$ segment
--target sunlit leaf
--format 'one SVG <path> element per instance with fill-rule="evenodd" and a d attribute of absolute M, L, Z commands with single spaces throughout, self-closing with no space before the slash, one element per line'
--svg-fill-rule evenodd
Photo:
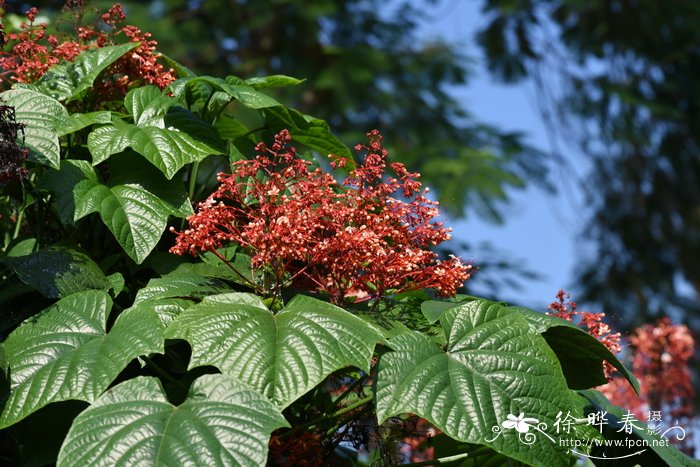
<path fill-rule="evenodd" d="M 175 406 L 168 402 L 160 382 L 156 378 L 140 377 L 121 383 L 110 390 L 76 418 L 58 456 L 57 466 L 149 465 L 164 466 L 205 465 L 210 466 L 262 466 L 266 464 L 269 435 L 276 429 L 288 425 L 281 413 L 261 395 L 226 375 L 204 375 L 194 382 L 187 398 L 181 405 Z"/>

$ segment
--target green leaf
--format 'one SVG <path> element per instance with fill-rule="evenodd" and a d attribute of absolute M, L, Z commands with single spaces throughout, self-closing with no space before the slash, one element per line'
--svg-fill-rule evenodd
<path fill-rule="evenodd" d="M 476 444 L 483 444 L 509 457 L 533 465 L 567 465 L 569 458 L 566 449 L 559 446 L 553 424 L 558 413 L 576 412 L 576 398 L 567 386 L 556 357 L 542 336 L 533 330 L 525 318 L 497 303 L 481 300 L 464 303 L 447 311 L 440 318 L 447 337 L 446 349 L 439 348 L 428 336 L 415 332 L 406 333 L 390 339 L 388 344 L 392 351 L 382 356 L 377 376 L 376 389 L 377 415 L 380 423 L 390 417 L 406 413 L 413 413 L 426 419 L 455 440 Z M 517 416 L 521 413 L 547 424 L 544 431 L 552 440 L 539 433 L 539 441 L 529 446 L 520 442 L 516 430 L 492 431 L 511 415 Z"/>
<path fill-rule="evenodd" d="M 250 130 L 237 119 L 225 113 L 219 114 L 219 116 L 215 125 L 221 137 L 227 140 L 233 141 L 250 133 Z"/>
<path fill-rule="evenodd" d="M 591 453 L 597 466 L 600 459 L 604 461 L 599 465 L 614 465 L 614 457 L 625 457 L 634 459 L 634 465 L 660 466 L 665 464 L 671 467 L 676 466 L 696 466 L 700 464 L 697 460 L 691 458 L 669 444 L 669 440 L 655 433 L 651 433 L 646 424 L 639 420 L 627 410 L 612 404 L 599 391 L 593 390 L 578 391 L 589 403 L 589 413 L 604 414 L 607 423 L 601 426 L 602 433 L 605 438 L 613 441 L 607 445 L 594 444 Z M 669 428 L 669 437 L 680 436 L 684 439 L 688 426 L 681 426 L 676 423 L 677 428 Z"/>
<path fill-rule="evenodd" d="M 36 83 L 50 96 L 59 100 L 69 102 L 83 98 L 86 91 L 92 87 L 99 74 L 128 52 L 138 46 L 138 41 L 125 44 L 104 47 L 83 52 L 72 62 L 64 61 L 50 68 Z"/>
<path fill-rule="evenodd" d="M 182 298 L 158 298 L 151 300 L 139 301 L 139 303 L 134 305 L 132 308 L 137 308 L 141 310 L 147 310 L 157 315 L 161 321 L 164 327 L 166 327 L 180 314 L 195 303 L 193 300 Z"/>
<path fill-rule="evenodd" d="M 331 373 L 346 366 L 354 366 L 368 372 L 375 344 L 382 340 L 381 334 L 364 321 L 337 307 L 310 297 L 296 295 L 280 313 L 273 315 L 255 295 L 234 293 L 207 297 L 200 303 L 191 307 L 177 317 L 166 331 L 166 337 L 185 339 L 193 349 L 189 368 L 205 365 L 212 365 L 258 390 L 283 409 L 318 384 Z"/>
<path fill-rule="evenodd" d="M 8 245 L 8 249 L 5 255 L 8 257 L 18 257 L 27 255 L 35 251 L 37 247 L 37 242 L 35 238 L 27 238 L 16 242 L 16 243 Z"/>
<path fill-rule="evenodd" d="M 541 333 L 557 356 L 570 389 L 587 389 L 604 384 L 608 381 L 603 372 L 602 361 L 607 361 L 617 369 L 630 383 L 639 395 L 639 383 L 635 377 L 601 342 L 571 322 L 552 316 L 547 315 L 522 307 L 508 307 L 526 318 L 535 331 Z"/>
<path fill-rule="evenodd" d="M 115 386 L 76 418 L 60 451 L 57 463 L 58 467 L 79 466 L 128 465 L 176 466 L 195 465 L 220 466 L 264 466 L 267 459 L 268 440 L 272 431 L 289 425 L 279 411 L 261 395 L 229 377 L 222 375 L 206 375 L 195 380 L 187 398 L 179 407 L 169 404 L 159 380 L 151 377 L 138 377 Z"/>
<path fill-rule="evenodd" d="M 154 126 L 163 127 L 163 117 L 172 106 L 179 105 L 179 101 L 170 97 L 153 84 L 136 88 L 128 92 L 124 99 L 124 104 L 128 112 L 133 118 L 134 124 L 138 126 L 150 125 Z"/>
<path fill-rule="evenodd" d="M 442 432 L 436 436 L 428 438 L 419 445 L 419 449 L 433 449 L 433 459 L 448 458 L 459 458 L 453 461 L 444 460 L 438 465 L 448 467 L 500 467 L 504 466 L 513 467 L 527 466 L 483 446 L 456 441 Z M 460 457 L 466 453 L 470 453 L 465 457 Z"/>
<path fill-rule="evenodd" d="M 80 130 L 94 124 L 105 124 L 111 122 L 111 111 L 97 111 L 84 114 L 78 113 L 72 114 L 58 125 L 57 132 L 60 137 Z"/>
<path fill-rule="evenodd" d="M 254 88 L 255 89 L 284 87 L 297 85 L 305 81 L 304 79 L 299 79 L 284 75 L 269 75 L 271 76 L 259 77 L 253 77 L 244 81 L 245 84 Z"/>
<path fill-rule="evenodd" d="M 273 98 L 261 92 L 250 86 L 235 85 L 230 87 L 233 91 L 232 96 L 237 100 L 247 107 L 254 109 L 264 109 L 266 108 L 280 106 L 281 104 Z"/>
<path fill-rule="evenodd" d="M 173 93 L 175 97 L 184 98 L 189 90 L 195 90 L 194 95 L 194 99 L 187 99 L 191 104 L 201 100 L 201 96 L 207 93 L 202 89 L 202 85 L 207 86 L 212 92 L 217 91 L 223 92 L 227 94 L 233 99 L 252 109 L 262 109 L 270 107 L 281 106 L 281 104 L 273 98 L 257 90 L 253 86 L 238 84 L 242 81 L 234 77 L 229 77 L 225 80 L 219 78 L 208 76 L 179 79 L 176 85 L 171 85 L 170 89 Z"/>
<path fill-rule="evenodd" d="M 159 51 L 159 58 L 165 66 L 167 68 L 172 68 L 178 77 L 181 78 L 195 77 L 196 75 L 192 70 L 166 55 Z"/>
<path fill-rule="evenodd" d="M 110 285 L 110 289 L 113 290 L 113 296 L 116 297 L 121 293 L 124 288 L 125 284 L 125 280 L 122 274 L 118 272 L 116 272 L 106 277 L 106 278 Z"/>
<path fill-rule="evenodd" d="M 600 342 L 582 329 L 570 322 L 522 307 L 511 306 L 507 308 L 521 314 L 530 324 L 532 329 L 541 334 L 555 353 L 561 365 L 568 384 L 571 389 L 586 389 L 605 384 L 607 380 L 603 371 L 603 362 L 607 361 L 622 373 L 639 394 L 639 385 L 633 374 Z M 457 301 L 441 301 L 433 300 L 422 302 L 421 308 L 424 315 L 431 323 L 440 319 L 445 312 L 467 301 L 482 300 L 477 297 L 462 295 L 455 298 Z"/>
<path fill-rule="evenodd" d="M 354 159 L 348 147 L 333 135 L 328 125 L 325 121 L 302 114 L 296 110 L 279 106 L 264 109 L 266 120 L 266 126 L 273 131 L 278 131 L 285 128 L 290 131 L 293 141 L 297 141 L 303 144 L 325 156 L 331 154 L 344 157 L 347 161 L 346 169 L 351 169 L 355 167 Z"/>
<path fill-rule="evenodd" d="M 85 291 L 68 296 L 47 309 L 40 315 L 27 321 L 9 335 L 4 345 L 9 365 L 11 392 L 0 416 L 0 428 L 12 425 L 50 403 L 74 399 L 92 402 L 105 390 L 130 361 L 141 355 L 158 352 L 162 353 L 164 344 L 161 322 L 155 314 L 140 310 L 120 314 L 110 332 L 106 333 L 106 322 L 111 303 L 109 296 L 102 291 Z"/>
<path fill-rule="evenodd" d="M 60 161 L 60 148 L 58 128 L 68 119 L 68 113 L 61 103 L 54 99 L 38 92 L 27 89 L 15 89 L 0 93 L 0 98 L 5 105 L 14 106 L 16 121 L 25 125 L 24 130 L 24 144 L 29 150 L 29 160 L 40 164 L 58 168 Z"/>
<path fill-rule="evenodd" d="M 98 265 L 87 255 L 72 249 L 63 247 L 52 247 L 22 256 L 4 258 L 0 261 L 13 269 L 21 281 L 35 288 L 45 296 L 51 298 L 65 297 L 73 293 L 91 289 L 100 290 L 108 290 L 112 285 Z"/>
<path fill-rule="evenodd" d="M 160 116 L 161 106 L 152 107 L 139 99 L 153 96 L 145 91 L 133 95 L 131 111 L 135 113 L 136 124 L 129 124 L 116 119 L 112 124 L 95 129 L 88 137 L 88 145 L 95 165 L 124 150 L 129 147 L 143 156 L 170 179 L 186 164 L 201 160 L 210 154 L 224 154 L 226 151 L 214 128 L 198 119 L 195 115 L 183 108 Z M 157 100 L 163 100 L 162 96 Z M 174 103 L 174 99 L 168 99 Z"/>
<path fill-rule="evenodd" d="M 93 167 L 85 161 L 64 160 L 59 171 L 48 173 L 41 182 L 40 186 L 53 192 L 57 198 L 56 205 L 59 215 L 64 223 L 72 223 L 94 212 L 98 212 L 102 220 L 131 258 L 140 263 L 148 256 L 160 239 L 165 228 L 169 214 L 186 217 L 188 205 L 186 195 L 180 182 L 166 182 L 161 175 L 140 167 L 128 173 L 129 156 L 112 162 L 114 175 L 106 185 L 100 181 Z"/>

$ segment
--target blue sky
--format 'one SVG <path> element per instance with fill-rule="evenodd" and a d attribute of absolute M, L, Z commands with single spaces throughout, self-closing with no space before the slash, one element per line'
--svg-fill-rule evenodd
<path fill-rule="evenodd" d="M 475 246 L 484 241 L 489 241 L 507 254 L 512 260 L 523 261 L 526 267 L 540 274 L 540 279 L 522 281 L 522 290 L 504 290 L 505 298 L 540 310 L 553 300 L 555 294 L 561 287 L 575 292 L 573 281 L 575 264 L 580 251 L 581 242 L 578 234 L 583 227 L 581 192 L 575 182 L 559 189 L 557 194 L 546 193 L 535 187 L 522 191 L 511 191 L 512 204 L 506 208 L 506 223 L 500 226 L 487 223 L 473 216 L 465 220 L 448 221 L 454 229 L 454 236 L 468 241 Z M 475 73 L 469 86 L 454 91 L 454 95 L 477 120 L 494 125 L 505 130 L 518 130 L 526 134 L 529 143 L 543 150 L 550 150 L 550 141 L 543 121 L 536 107 L 536 90 L 532 82 L 514 85 L 504 85 L 497 82 L 485 70 L 482 57 L 474 40 L 474 33 L 485 21 L 479 9 L 479 2 L 454 0 L 448 0 L 431 9 L 425 8 L 425 19 L 421 26 L 420 37 L 427 40 L 441 38 L 460 47 L 466 55 L 473 59 Z M 583 157 L 571 147 L 563 147 L 563 154 L 574 166 L 579 176 L 585 172 Z M 475 248 L 472 259 L 477 265 L 488 253 Z M 554 169 L 554 178 L 561 178 L 561 169 Z M 473 279 L 478 288 L 478 274 Z M 574 175 L 566 173 L 566 180 Z"/>

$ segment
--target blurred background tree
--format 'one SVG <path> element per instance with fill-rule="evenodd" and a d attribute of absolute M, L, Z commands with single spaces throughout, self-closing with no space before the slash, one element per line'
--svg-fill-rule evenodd
<path fill-rule="evenodd" d="M 575 0 L 483 0 L 483 10 L 488 20 L 478 35 L 492 73 L 508 83 L 532 77 L 538 84 L 541 105 L 552 129 L 569 142 L 575 142 L 593 165 L 584 182 L 590 207 L 587 229 L 581 234 L 584 239 L 593 240 L 597 254 L 582 256 L 577 286 L 586 293 L 578 297 L 620 317 L 625 330 L 665 313 L 683 319 L 696 331 L 700 330 L 700 113 L 700 27 L 700 3 L 680 1 L 659 2 L 652 0 L 599 0 L 582 2 Z"/>

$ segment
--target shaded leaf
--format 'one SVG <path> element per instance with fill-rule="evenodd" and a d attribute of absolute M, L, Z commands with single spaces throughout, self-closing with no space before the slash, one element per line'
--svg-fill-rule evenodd
<path fill-rule="evenodd" d="M 700 465 L 698 461 L 689 457 L 670 444 L 669 440 L 655 433 L 651 433 L 645 422 L 639 420 L 627 410 L 612 404 L 598 391 L 594 390 L 578 391 L 589 403 L 589 413 L 604 414 L 606 423 L 602 425 L 602 433 L 605 438 L 614 441 L 608 445 L 594 444 L 591 453 L 591 458 L 596 465 L 619 465 L 621 461 L 611 458 L 620 457 L 629 458 L 632 462 L 628 465 L 679 466 L 695 466 Z M 679 428 L 669 429 L 668 438 L 677 437 L 681 439 L 685 438 L 688 427 L 682 427 L 676 423 Z"/>
<path fill-rule="evenodd" d="M 561 365 L 569 387 L 573 389 L 586 389 L 605 384 L 607 380 L 603 372 L 602 362 L 607 361 L 617 369 L 631 384 L 635 391 L 639 394 L 639 383 L 633 374 L 599 341 L 582 329 L 570 322 L 553 316 L 549 316 L 523 307 L 509 307 L 509 309 L 515 310 L 527 319 L 533 329 L 541 333 L 557 356 Z"/>
<path fill-rule="evenodd" d="M 113 286 L 98 265 L 87 255 L 72 249 L 63 247 L 51 247 L 46 249 L 20 256 L 6 257 L 0 261 L 13 269 L 21 281 L 35 288 L 47 297 L 52 298 L 64 297 L 76 292 L 93 289 L 98 290 L 108 290 Z"/>
<path fill-rule="evenodd" d="M 320 153 L 324 157 L 330 154 L 344 157 L 347 161 L 346 169 L 352 169 L 355 165 L 353 157 L 348 147 L 333 135 L 328 125 L 325 121 L 304 115 L 293 109 L 278 106 L 264 109 L 267 127 L 274 131 L 278 131 L 285 128 L 290 131 L 293 141 L 297 141 Z"/>

